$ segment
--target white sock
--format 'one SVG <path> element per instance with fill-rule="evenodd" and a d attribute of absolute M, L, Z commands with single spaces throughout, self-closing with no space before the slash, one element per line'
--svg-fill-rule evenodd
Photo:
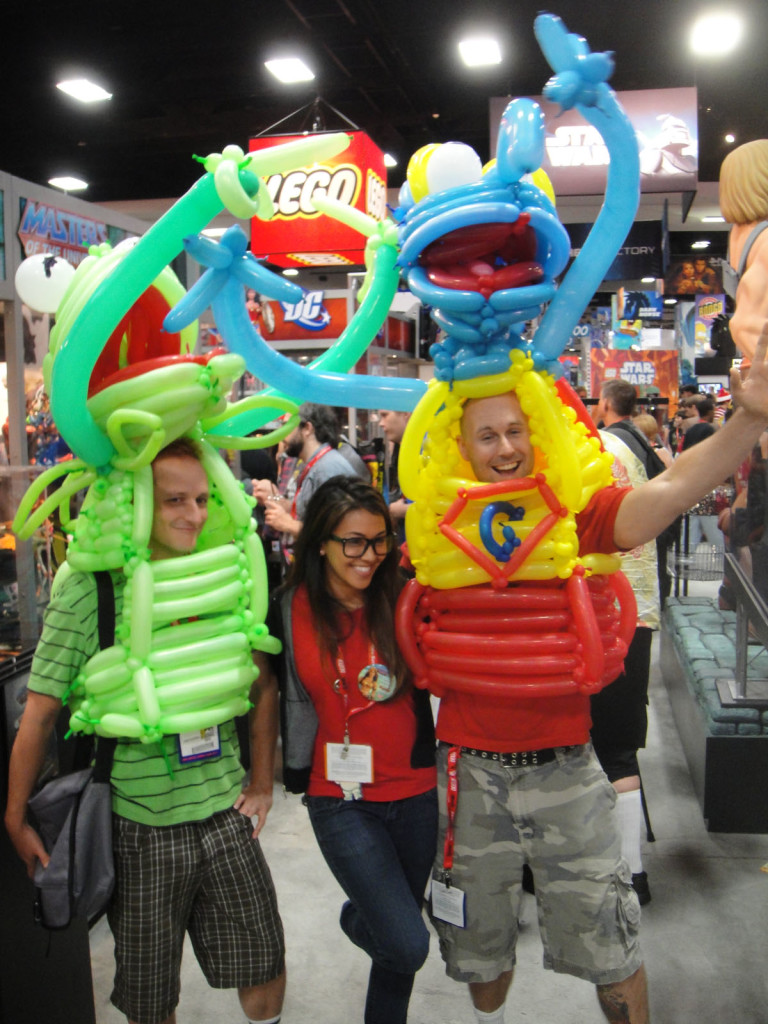
<path fill-rule="evenodd" d="M 248 1024 L 280 1024 L 281 1014 L 270 1018 L 257 1021 L 253 1020 L 249 1018 L 247 1020 Z"/>
<path fill-rule="evenodd" d="M 480 1010 L 475 1007 L 474 1010 L 478 1024 L 504 1024 L 504 1004 L 495 1011 L 491 1012 L 485 1012 Z"/>
<path fill-rule="evenodd" d="M 642 872 L 641 844 L 641 828 L 643 817 L 641 797 L 640 789 L 618 793 L 617 809 L 620 829 L 622 854 L 628 863 L 632 874 L 638 874 Z"/>

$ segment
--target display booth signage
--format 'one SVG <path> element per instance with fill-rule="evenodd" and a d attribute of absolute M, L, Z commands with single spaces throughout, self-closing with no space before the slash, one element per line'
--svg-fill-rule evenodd
<path fill-rule="evenodd" d="M 645 351 L 631 352 L 616 350 L 593 348 L 590 352 L 590 394 L 599 395 L 603 383 L 612 379 L 623 379 L 636 386 L 642 396 L 649 387 L 656 389 L 664 396 L 677 396 L 678 388 L 678 353 L 670 351 Z"/>
<path fill-rule="evenodd" d="M 684 192 L 696 189 L 698 167 L 697 89 L 692 87 L 618 92 L 617 99 L 626 112 L 636 132 L 640 152 L 641 192 Z M 539 96 L 534 98 L 544 111 L 546 127 L 546 152 L 542 166 L 551 179 L 556 196 L 575 195 L 599 195 L 605 192 L 609 160 L 607 148 L 597 128 L 588 124 L 576 109 L 561 111 L 560 107 Z M 495 153 L 500 118 L 509 100 L 503 97 L 493 97 L 490 101 L 491 153 Z"/>
<path fill-rule="evenodd" d="M 255 256 L 284 267 L 363 265 L 365 240 L 358 231 L 314 210 L 310 200 L 313 194 L 327 195 L 380 221 L 386 217 L 386 174 L 383 152 L 362 131 L 352 131 L 350 147 L 335 157 L 305 167 L 270 175 L 265 181 L 275 206 L 275 215 L 267 223 L 256 218 L 252 220 L 251 249 Z M 300 134 L 252 138 L 248 148 L 253 152 L 306 137 Z"/>
<path fill-rule="evenodd" d="M 622 280 L 635 280 L 645 277 L 661 278 L 663 274 L 662 243 L 662 224 L 657 221 L 635 221 L 632 226 L 622 246 L 611 264 L 605 272 L 603 279 L 607 281 Z M 565 225 L 571 241 L 571 258 L 576 258 L 594 224 L 589 223 L 569 224 Z"/>
<path fill-rule="evenodd" d="M 103 222 L 84 217 L 48 204 L 26 199 L 17 233 L 23 248 L 24 257 L 44 253 L 62 257 L 75 266 L 84 260 L 91 245 L 100 244 L 108 239 L 107 225 Z"/>

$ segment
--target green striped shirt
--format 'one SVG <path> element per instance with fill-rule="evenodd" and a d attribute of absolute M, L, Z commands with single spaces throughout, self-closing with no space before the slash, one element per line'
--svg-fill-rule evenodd
<path fill-rule="evenodd" d="M 243 774 L 234 720 L 220 725 L 221 755 L 213 759 L 182 764 L 179 759 L 178 740 L 175 736 L 164 737 L 160 743 L 144 744 L 136 740 L 122 739 L 117 744 L 112 772 L 113 810 L 124 818 L 148 825 L 167 825 L 202 820 L 233 805 L 241 790 Z M 90 573 L 73 573 L 59 586 L 46 611 L 42 634 L 34 656 L 29 683 L 29 690 L 61 699 L 86 662 L 98 651 L 98 606 L 95 579 Z M 115 590 L 116 614 L 120 616 L 125 578 L 120 571 L 111 574 Z"/>

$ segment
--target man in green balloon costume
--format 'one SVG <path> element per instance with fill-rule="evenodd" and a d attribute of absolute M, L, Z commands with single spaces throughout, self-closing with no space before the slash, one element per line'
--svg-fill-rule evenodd
<path fill-rule="evenodd" d="M 263 686 L 251 718 L 251 775 L 244 789 L 234 721 L 160 737 L 152 743 L 125 737 L 117 743 L 112 773 L 116 890 L 107 914 L 115 938 L 116 972 L 112 1001 L 135 1024 L 173 1024 L 179 995 L 181 954 L 185 932 L 189 931 L 201 967 L 213 988 L 236 987 L 247 1020 L 275 1024 L 280 1019 L 285 983 L 283 931 L 272 881 L 257 838 L 272 804 L 274 694 Z M 38 860 L 44 867 L 49 859 L 40 838 L 27 821 L 25 812 L 64 698 L 84 667 L 99 650 L 96 582 L 91 572 L 70 572 L 51 600 L 31 671 L 28 700 L 11 756 L 6 828 L 31 877 Z M 182 436 L 161 450 L 152 463 L 153 509 L 148 546 L 152 566 L 191 559 L 208 516 L 209 481 L 197 443 Z M 125 572 L 111 571 L 118 622 L 122 611 L 127 582 Z"/>

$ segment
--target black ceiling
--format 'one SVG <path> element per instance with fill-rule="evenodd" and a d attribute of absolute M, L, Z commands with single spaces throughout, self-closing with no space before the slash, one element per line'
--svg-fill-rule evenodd
<path fill-rule="evenodd" d="M 199 177 L 200 166 L 191 159 L 235 142 L 247 150 L 247 139 L 280 123 L 279 131 L 313 128 L 315 98 L 327 129 L 346 126 L 333 109 L 374 137 L 374 141 L 401 161 L 390 173 L 389 186 L 400 185 L 409 155 L 427 142 L 457 140 L 473 145 L 484 160 L 488 158 L 488 97 L 539 94 L 550 73 L 533 36 L 533 21 L 541 5 L 523 0 L 256 0 L 153 0 L 20 3 L 14 0 L 0 8 L 3 23 L 0 86 L 2 124 L 0 170 L 44 185 L 53 174 L 76 174 L 91 183 L 84 197 L 95 202 L 172 197 L 181 194 Z M 768 3 L 764 0 L 728 0 L 726 6 L 743 12 L 749 29 L 735 59 L 698 64 L 687 52 L 687 36 L 694 16 L 712 5 L 686 0 L 559 0 L 549 8 L 596 50 L 614 50 L 617 65 L 611 84 L 618 90 L 697 85 L 699 90 L 700 181 L 715 181 L 727 148 L 722 136 L 731 129 L 739 142 L 768 135 Z M 486 27 L 501 36 L 505 58 L 500 68 L 468 70 L 458 63 L 455 46 L 463 30 Z M 302 50 L 318 77 L 312 83 L 287 87 L 275 82 L 262 65 L 283 44 Z M 58 79 L 86 74 L 114 93 L 111 102 L 85 107 L 55 89 Z"/>

